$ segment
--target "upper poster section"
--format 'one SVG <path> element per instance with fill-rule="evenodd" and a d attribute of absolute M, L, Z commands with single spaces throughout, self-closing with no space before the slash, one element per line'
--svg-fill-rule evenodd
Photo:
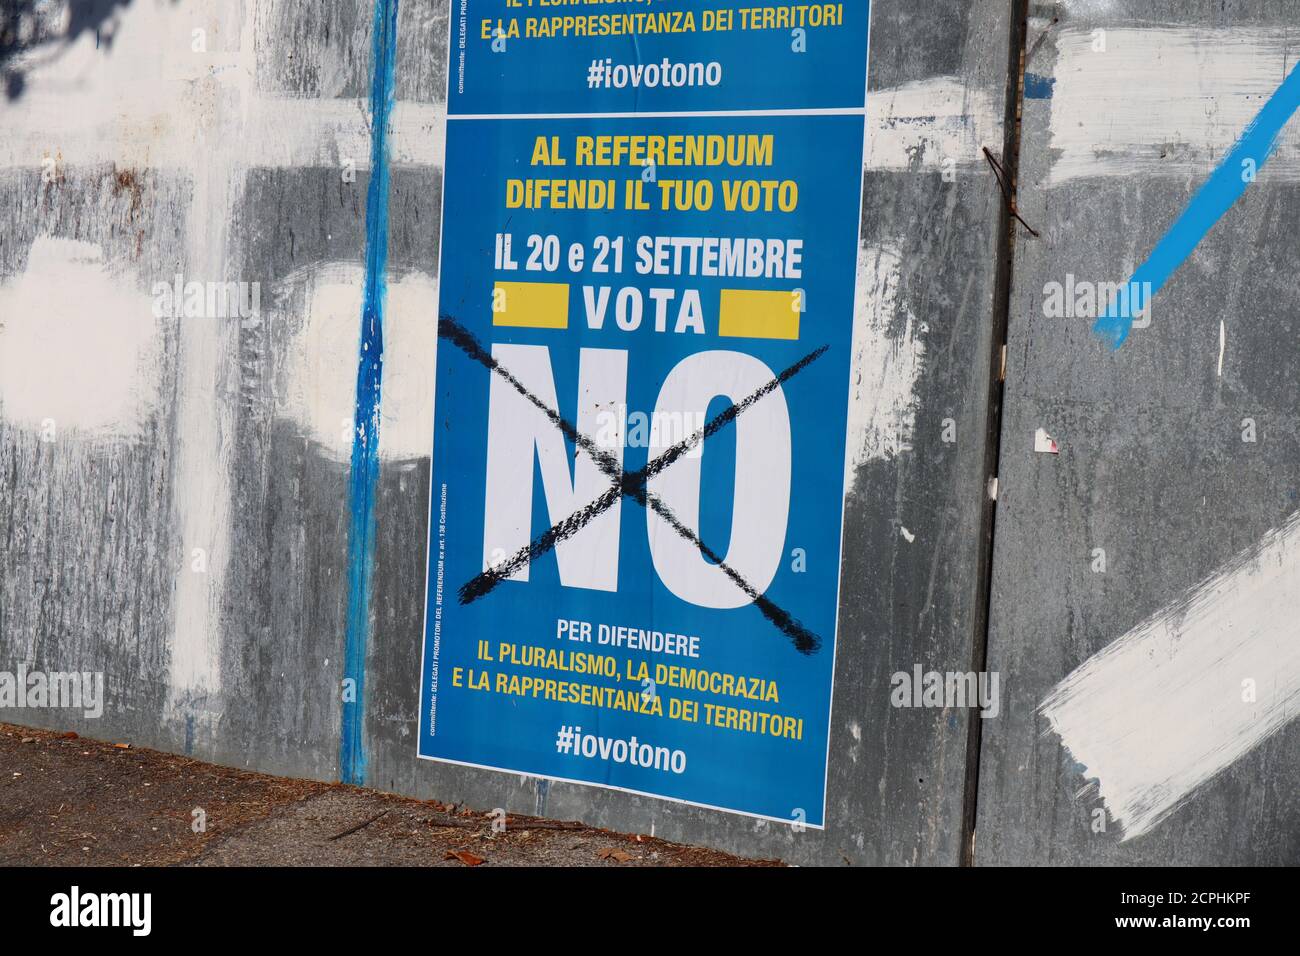
<path fill-rule="evenodd" d="M 750 111 L 862 109 L 865 101 L 867 3 L 764 3 L 718 0 L 453 0 L 452 50 L 448 116 Z"/>

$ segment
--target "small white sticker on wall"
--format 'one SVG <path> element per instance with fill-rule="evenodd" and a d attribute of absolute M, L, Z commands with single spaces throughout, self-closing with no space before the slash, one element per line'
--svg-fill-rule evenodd
<path fill-rule="evenodd" d="M 1034 448 L 1035 452 L 1049 454 L 1059 454 L 1059 450 L 1056 442 L 1044 429 L 1040 428 L 1035 432 Z"/>

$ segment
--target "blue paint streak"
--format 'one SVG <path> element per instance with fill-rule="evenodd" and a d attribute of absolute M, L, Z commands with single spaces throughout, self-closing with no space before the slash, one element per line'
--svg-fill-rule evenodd
<path fill-rule="evenodd" d="M 1300 68 L 1298 64 L 1244 131 L 1232 151 L 1193 198 L 1183 213 L 1129 280 L 1130 293 L 1125 304 L 1118 295 L 1094 326 L 1094 331 L 1119 349 L 1131 330 L 1134 316 L 1143 313 L 1149 304 L 1143 290 L 1149 288 L 1153 296 L 1181 266 L 1213 227 L 1243 195 L 1249 184 L 1243 174 L 1252 160 L 1256 171 L 1262 168 L 1275 150 L 1281 130 L 1300 107 Z"/>
<path fill-rule="evenodd" d="M 1055 79 L 1035 74 L 1026 73 L 1024 77 L 1024 96 L 1028 99 L 1052 99 L 1055 83 Z"/>
<path fill-rule="evenodd" d="M 348 605 L 343 677 L 352 681 L 353 700 L 342 704 L 340 755 L 340 780 L 345 783 L 362 785 L 366 778 L 366 757 L 363 740 L 365 667 L 370 619 L 370 602 L 375 527 L 374 500 L 377 485 L 383 350 L 383 326 L 386 285 L 389 186 L 388 129 L 394 98 L 398 0 L 376 0 L 372 44 L 373 72 L 370 105 L 372 127 L 371 170 L 367 197 L 365 280 L 349 494 L 351 518 L 348 557 Z"/>

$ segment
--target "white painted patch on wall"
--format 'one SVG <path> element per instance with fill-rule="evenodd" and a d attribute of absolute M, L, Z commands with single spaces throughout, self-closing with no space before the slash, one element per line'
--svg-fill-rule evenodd
<path fill-rule="evenodd" d="M 182 323 L 172 481 L 175 489 L 183 559 L 175 580 L 173 640 L 170 649 L 168 717 L 195 716 L 206 727 L 215 719 L 222 682 L 221 658 L 224 585 L 231 554 L 232 467 L 236 416 L 232 397 L 238 390 L 238 324 L 230 321 L 208 319 Z M 217 24 L 204 17 L 216 39 L 233 33 L 239 37 L 236 52 L 207 57 L 198 77 L 180 97 L 186 115 L 182 143 L 187 143 L 193 195 L 186 223 L 185 268 L 208 281 L 232 280 L 230 223 L 250 157 L 241 148 L 247 108 L 255 92 L 255 4 L 225 7 Z M 171 84 L 185 71 L 178 65 L 168 78 Z M 174 21 L 158 26 L 163 30 L 176 30 Z"/>
<path fill-rule="evenodd" d="M 846 489 L 851 490 L 857 467 L 869 461 L 890 459 L 910 449 L 919 401 L 916 391 L 925 351 L 922 338 L 928 327 L 899 302 L 902 260 L 898 245 L 864 247 L 859 258 L 857 278 L 857 310 L 854 323 L 848 423 L 848 452 L 845 477 Z"/>
<path fill-rule="evenodd" d="M 253 51 L 220 52 L 234 35 L 252 30 L 252 22 L 240 24 L 238 3 L 220 11 L 201 0 L 137 3 L 120 13 L 111 48 L 98 47 L 92 31 L 52 56 L 47 52 L 20 53 L 10 64 L 25 73 L 26 89 L 17 103 L 3 104 L 5 136 L 0 137 L 0 168 L 38 166 L 46 155 L 72 165 L 115 163 L 120 167 L 191 168 L 204 144 L 201 129 L 206 118 L 224 113 L 239 119 L 238 146 L 244 166 L 269 168 L 342 167 L 348 160 L 356 170 L 369 168 L 371 136 L 367 112 L 357 99 L 313 99 L 261 93 L 252 87 Z M 392 110 L 389 141 L 393 164 L 440 165 L 446 106 L 399 101 Z M 193 29 L 206 26 L 210 51 L 199 55 L 191 50 Z M 242 99 L 230 101 L 219 90 L 244 85 Z M 251 0 L 244 5 L 250 21 L 256 6 Z"/>
<path fill-rule="evenodd" d="M 970 88 L 956 76 L 941 76 L 871 92 L 867 98 L 866 166 L 867 170 L 909 170 L 918 165 L 926 169 L 942 169 L 945 160 L 952 159 L 957 166 L 983 162 L 982 147 L 988 146 L 998 153 L 1002 142 L 1002 117 L 985 91 Z"/>
<path fill-rule="evenodd" d="M 365 270 L 357 263 L 333 263 L 295 273 L 282 284 L 286 292 L 297 286 L 306 287 L 303 324 L 289 347 L 287 384 L 278 401 L 279 409 L 325 454 L 338 461 L 350 461 Z M 433 437 L 434 374 L 437 344 L 437 282 L 428 274 L 413 272 L 389 280 L 385 309 L 383 371 L 379 455 L 385 460 L 405 460 L 430 457 Z"/>
<path fill-rule="evenodd" d="M 111 272 L 98 245 L 82 241 L 41 236 L 31 244 L 25 272 L 0 286 L 0 414 L 13 426 L 44 432 L 52 423 L 58 437 L 118 440 L 137 440 L 158 399 L 159 331 L 150 296 L 136 289 L 137 278 Z"/>
<path fill-rule="evenodd" d="M 1294 38 L 1283 32 L 1244 28 L 1160 27 L 1105 29 L 1106 52 L 1093 51 L 1093 28 L 1066 27 L 1054 37 L 1058 52 L 1051 109 L 1051 185 L 1089 176 L 1126 177 L 1143 176 L 1204 177 L 1220 162 L 1295 64 Z M 1285 181 L 1300 181 L 1300 121 L 1293 119 L 1282 132 L 1277 152 L 1259 175 Z"/>
<path fill-rule="evenodd" d="M 1149 831 L 1186 801 L 1195 790 L 1300 715 L 1300 646 L 1295 625 L 1300 618 L 1300 516 L 1299 512 L 1180 599 L 1161 610 L 1080 666 L 1056 687 L 1040 707 L 1052 730 L 1096 785 L 1111 816 L 1123 826 L 1125 841 Z"/>
<path fill-rule="evenodd" d="M 1116 7 L 1116 0 L 1057 0 L 1058 6 L 1063 7 L 1067 13 L 1077 16 L 1094 16 L 1112 12 Z"/>

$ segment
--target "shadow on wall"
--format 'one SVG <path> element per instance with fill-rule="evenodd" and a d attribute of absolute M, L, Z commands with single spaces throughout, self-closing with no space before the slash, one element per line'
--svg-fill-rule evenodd
<path fill-rule="evenodd" d="M 129 6 L 134 0 L 0 0 L 0 78 L 6 99 L 12 101 L 21 97 L 25 86 L 25 67 L 54 59 L 84 34 L 94 32 L 96 48 L 108 53 L 111 49 L 121 10 Z"/>

